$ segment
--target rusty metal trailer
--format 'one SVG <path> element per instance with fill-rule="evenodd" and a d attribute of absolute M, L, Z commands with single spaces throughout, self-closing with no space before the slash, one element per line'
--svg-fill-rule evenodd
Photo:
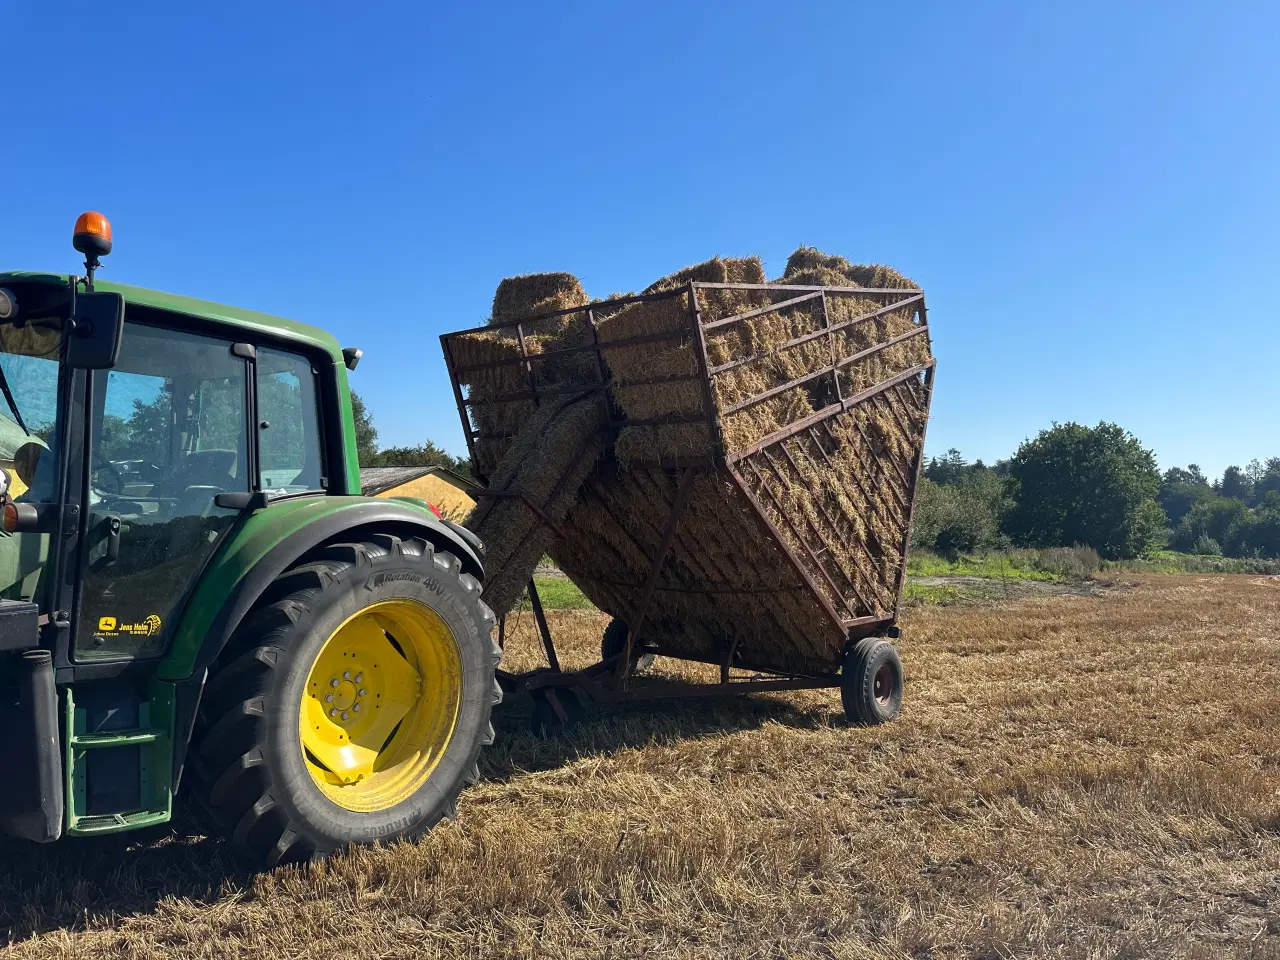
<path fill-rule="evenodd" d="M 914 289 L 689 282 L 677 287 L 445 334 L 440 337 L 468 447 L 482 483 L 488 484 L 496 455 L 512 437 L 484 427 L 485 405 L 523 403 L 535 407 L 573 397 L 598 397 L 606 449 L 563 521 L 545 514 L 541 500 L 517 488 L 481 490 L 482 503 L 518 497 L 555 535 L 554 559 L 591 600 L 625 626 L 625 641 L 603 646 L 601 661 L 584 670 L 564 671 L 533 579 L 528 594 L 548 666 L 526 674 L 499 673 L 504 687 L 533 693 L 542 721 L 553 724 L 573 718 L 577 695 L 596 702 L 723 695 L 839 686 L 850 718 L 871 724 L 893 718 L 902 702 L 902 670 L 894 644 L 936 363 L 931 354 L 923 291 Z M 628 430 L 676 427 L 706 431 L 699 453 L 662 451 L 620 462 L 616 442 Z M 817 344 L 823 359 L 790 379 L 744 395 L 725 386 L 735 373 Z M 658 416 L 627 415 L 626 390 L 692 383 L 701 395 L 701 410 Z M 719 683 L 633 682 L 639 660 L 648 653 L 720 666 Z M 726 438 L 732 418 L 789 396 L 804 396 L 799 415 L 745 444 Z M 622 378 L 611 367 L 610 358 L 634 348 L 665 350 L 690 361 L 686 370 Z M 634 305 L 660 302 L 675 319 L 667 329 L 618 337 L 615 319 Z M 477 362 L 460 362 L 467 337 L 509 337 L 511 354 Z M 785 321 L 796 334 L 764 345 L 746 333 L 747 325 Z M 480 377 L 517 371 L 516 388 L 497 393 L 475 389 Z M 892 315 L 908 322 L 860 347 Z M 552 364 L 575 363 L 573 378 L 545 374 Z M 727 315 L 711 307 L 729 294 L 740 307 Z M 532 336 L 550 322 L 569 336 Z"/>

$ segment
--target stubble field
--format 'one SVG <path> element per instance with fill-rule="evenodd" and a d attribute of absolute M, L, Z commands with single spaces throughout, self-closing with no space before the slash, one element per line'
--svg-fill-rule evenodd
<path fill-rule="evenodd" d="M 902 718 L 882 728 L 847 726 L 831 691 L 595 711 L 575 732 L 545 741 L 527 732 L 528 703 L 506 707 L 479 786 L 465 795 L 457 820 L 417 843 L 352 853 L 321 864 L 258 876 L 245 872 L 191 815 L 146 842 L 0 847 L 0 940 L 14 957 L 109 956 L 434 957 L 438 956 L 583 957 L 1280 957 L 1280 577 L 1136 575 L 1089 596 L 1067 595 L 907 611 L 901 648 L 909 682 Z M 603 618 L 590 610 L 550 615 L 568 661 L 586 662 L 597 649 Z M 514 665 L 533 666 L 532 624 L 526 615 L 510 648 Z"/>

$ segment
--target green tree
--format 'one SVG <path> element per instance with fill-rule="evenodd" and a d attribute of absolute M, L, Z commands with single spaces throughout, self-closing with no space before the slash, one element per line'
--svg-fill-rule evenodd
<path fill-rule="evenodd" d="M 1006 506 L 1003 483 L 991 470 L 974 470 L 957 483 L 944 485 L 923 477 L 918 491 L 912 538 L 913 545 L 927 547 L 949 556 L 981 549 L 1001 546 L 1000 519 Z"/>
<path fill-rule="evenodd" d="M 359 395 L 351 391 L 352 410 L 355 423 L 355 430 L 357 454 L 359 464 L 363 466 L 374 466 L 373 461 L 378 452 L 377 443 L 378 432 L 373 424 L 371 415 Z"/>
<path fill-rule="evenodd" d="M 1235 499 L 1247 504 L 1252 501 L 1253 493 L 1253 484 L 1247 473 L 1238 466 L 1232 465 L 1227 467 L 1221 479 L 1214 487 L 1215 491 L 1220 497 Z"/>
<path fill-rule="evenodd" d="M 1021 445 L 1009 467 L 1009 494 L 1014 504 L 1006 516 L 1006 530 L 1015 541 L 1030 546 L 1091 546 L 1108 560 L 1139 556 L 1157 545 L 1166 517 L 1156 498 L 1161 481 L 1154 454 L 1120 426 L 1103 422 L 1093 429 L 1075 423 L 1057 424 Z"/>
<path fill-rule="evenodd" d="M 1261 473 L 1254 486 L 1254 494 L 1255 502 L 1259 504 L 1264 502 L 1268 494 L 1273 492 L 1280 493 L 1280 457 L 1271 457 L 1266 460 Z"/>
<path fill-rule="evenodd" d="M 970 471 L 970 466 L 957 448 L 950 448 L 944 458 L 931 458 L 925 469 L 925 476 L 933 482 L 943 485 L 950 485 L 958 482 Z"/>
<path fill-rule="evenodd" d="M 1273 558 L 1280 557 L 1280 491 L 1272 489 L 1268 491 L 1252 513 L 1244 544 L 1248 552 L 1264 557 Z"/>
<path fill-rule="evenodd" d="M 1250 513 L 1248 507 L 1236 498 L 1215 496 L 1208 500 L 1195 504 L 1178 526 L 1171 544 L 1175 549 L 1187 552 L 1195 552 L 1198 544 L 1208 539 L 1215 541 L 1226 555 L 1240 556 L 1245 533 L 1250 523 Z"/>
<path fill-rule="evenodd" d="M 1190 464 L 1187 469 L 1173 467 L 1166 471 L 1161 480 L 1157 500 L 1165 511 L 1170 525 L 1176 527 L 1189 512 L 1195 504 L 1211 499 L 1215 496 L 1207 480 L 1197 464 Z"/>

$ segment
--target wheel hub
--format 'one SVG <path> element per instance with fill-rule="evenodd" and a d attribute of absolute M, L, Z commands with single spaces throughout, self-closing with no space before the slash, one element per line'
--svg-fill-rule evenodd
<path fill-rule="evenodd" d="M 363 677 L 359 675 L 359 680 L 332 678 L 330 680 L 331 694 L 326 695 L 325 699 L 331 706 L 331 710 L 335 710 L 342 712 L 349 712 L 354 707 L 359 704 L 362 698 L 360 688 L 357 687 L 357 683 L 362 681 Z"/>
<path fill-rule="evenodd" d="M 888 704 L 892 697 L 894 685 L 893 671 L 889 665 L 885 664 L 878 669 L 873 679 L 873 695 L 880 704 Z"/>
<path fill-rule="evenodd" d="M 313 662 L 300 708 L 300 745 L 313 780 L 331 800 L 351 810 L 377 810 L 401 801 L 422 786 L 450 740 L 460 704 L 461 664 L 456 643 L 446 624 L 425 605 L 408 600 L 377 603 L 348 619 L 328 640 Z"/>

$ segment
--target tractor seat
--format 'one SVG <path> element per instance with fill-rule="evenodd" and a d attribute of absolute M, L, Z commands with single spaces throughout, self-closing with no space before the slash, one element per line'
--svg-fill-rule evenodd
<path fill-rule="evenodd" d="M 191 487 L 214 487 L 224 490 L 236 490 L 242 485 L 238 482 L 238 466 L 240 458 L 237 451 L 228 449 L 212 449 L 194 452 L 182 458 L 171 473 L 159 481 L 153 489 L 153 496 L 164 498 L 177 498 L 182 496 Z"/>

